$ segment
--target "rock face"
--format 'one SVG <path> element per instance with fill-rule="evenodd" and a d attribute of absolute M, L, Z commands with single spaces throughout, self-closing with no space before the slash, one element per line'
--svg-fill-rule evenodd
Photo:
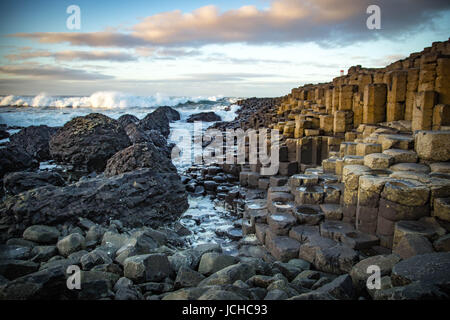
<path fill-rule="evenodd" d="M 163 136 L 167 138 L 170 133 L 170 126 L 169 128 L 170 119 L 166 112 L 168 110 L 163 108 L 158 108 L 153 112 L 149 114 L 144 118 L 140 121 L 138 126 L 144 131 L 153 130 L 160 131 Z"/>
<path fill-rule="evenodd" d="M 3 182 L 5 191 L 11 195 L 15 195 L 28 190 L 34 189 L 39 187 L 52 185 L 55 186 L 61 186 L 65 185 L 65 181 L 58 173 L 54 172 L 47 172 L 16 172 L 5 175 Z"/>
<path fill-rule="evenodd" d="M 178 176 L 172 173 L 156 173 L 150 169 L 142 169 L 112 177 L 108 179 L 98 178 L 89 179 L 64 187 L 50 186 L 28 191 L 6 200 L 0 207 L 0 214 L 3 216 L 7 215 L 14 218 L 21 228 L 34 224 L 52 225 L 67 222 L 74 222 L 80 217 L 84 217 L 98 223 L 105 224 L 111 219 L 118 219 L 126 226 L 138 226 L 147 225 L 156 227 L 166 222 L 172 221 L 184 211 L 188 206 L 186 194 Z"/>
<path fill-rule="evenodd" d="M 30 126 L 25 128 L 14 134 L 10 137 L 10 141 L 11 145 L 18 146 L 16 147 L 21 148 L 28 154 L 35 159 L 42 161 L 50 159 L 49 142 L 50 138 L 57 130 L 57 128 L 49 127 L 45 125 L 39 126 Z"/>
<path fill-rule="evenodd" d="M 130 141 L 124 130 L 117 121 L 101 114 L 93 113 L 83 117 L 77 117 L 68 122 L 53 135 L 50 141 L 50 152 L 52 157 L 59 162 L 68 163 L 78 167 L 86 167 L 90 170 L 98 170 L 103 171 L 106 165 L 106 161 L 116 152 L 130 145 Z"/>
<path fill-rule="evenodd" d="M 38 167 L 38 162 L 34 160 L 31 156 L 21 149 L 15 146 L 8 146 L 8 147 L 0 149 L 0 177 L 2 177 L 9 172 L 13 172 L 25 169 Z"/>
<path fill-rule="evenodd" d="M 121 116 L 117 119 L 117 120 L 122 127 L 125 128 L 130 124 L 133 123 L 137 124 L 138 122 L 139 124 L 139 119 L 135 116 L 130 114 L 126 114 Z"/>
<path fill-rule="evenodd" d="M 145 130 L 141 128 L 138 124 L 132 123 L 125 127 L 125 130 L 132 144 L 147 143 L 152 143 L 156 147 L 167 154 L 169 157 L 171 149 L 167 144 L 166 138 L 162 135 L 160 131 L 156 130 Z"/>
<path fill-rule="evenodd" d="M 155 172 L 172 173 L 176 174 L 176 168 L 166 154 L 162 152 L 150 143 L 141 143 L 139 144 L 135 144 L 118 152 L 108 160 L 105 172 L 105 176 L 111 176 L 131 171 L 142 168 L 149 168 Z"/>
<path fill-rule="evenodd" d="M 203 113 L 199 113 L 191 115 L 186 121 L 191 123 L 196 121 L 213 122 L 217 121 L 221 121 L 221 117 L 216 114 L 213 112 L 201 112 Z"/>
<path fill-rule="evenodd" d="M 160 106 L 162 107 L 158 107 L 154 112 L 159 113 L 163 113 L 166 115 L 170 122 L 180 120 L 180 113 L 174 109 L 170 107 L 166 106 Z"/>
<path fill-rule="evenodd" d="M 420 255 L 418 255 L 402 261 L 395 265 L 392 271 L 392 281 L 395 286 L 407 285 L 413 282 L 419 281 L 424 283 L 438 285 L 443 288 L 448 288 L 450 284 L 450 275 L 448 271 L 450 267 L 450 252 L 444 253 L 431 253 Z"/>

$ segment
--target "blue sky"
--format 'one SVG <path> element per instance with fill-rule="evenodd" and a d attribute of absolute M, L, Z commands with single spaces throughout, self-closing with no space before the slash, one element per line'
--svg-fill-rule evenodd
<path fill-rule="evenodd" d="M 331 81 L 341 70 L 357 64 L 369 67 L 381 67 L 431 45 L 432 41 L 445 41 L 450 35 L 450 3 L 446 1 L 401 0 L 393 1 L 309 0 L 191 1 L 2 1 L 0 7 L 0 94 L 31 95 L 43 92 L 61 95 L 89 95 L 97 91 L 110 90 L 149 96 L 158 92 L 168 95 L 279 96 L 304 83 Z M 81 8 L 81 30 L 68 30 L 66 26 L 66 8 L 73 3 Z M 367 30 L 366 25 L 368 4 L 378 4 L 381 9 L 381 30 Z"/>

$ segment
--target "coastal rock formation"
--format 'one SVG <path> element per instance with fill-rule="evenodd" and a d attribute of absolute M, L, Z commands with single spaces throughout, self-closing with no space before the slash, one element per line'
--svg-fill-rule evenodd
<path fill-rule="evenodd" d="M 166 115 L 170 122 L 176 121 L 180 120 L 180 113 L 176 110 L 170 107 L 166 106 L 160 106 L 162 107 L 158 107 L 154 112 L 159 113 L 163 113 Z"/>
<path fill-rule="evenodd" d="M 8 138 L 10 135 L 8 131 L 5 129 L 7 129 L 6 125 L 0 124 L 0 140 Z"/>
<path fill-rule="evenodd" d="M 132 144 L 146 143 L 150 143 L 168 155 L 169 157 L 171 148 L 167 145 L 167 139 L 162 135 L 160 131 L 156 130 L 150 130 L 144 131 L 139 125 L 134 123 L 130 123 L 124 128 Z"/>
<path fill-rule="evenodd" d="M 124 130 L 117 121 L 101 114 L 93 113 L 83 117 L 77 117 L 68 122 L 53 135 L 50 141 L 50 152 L 53 159 L 63 163 L 68 163 L 78 167 L 85 167 L 89 170 L 94 170 L 103 171 L 106 165 L 106 161 L 116 152 L 130 145 L 130 141 Z"/>
<path fill-rule="evenodd" d="M 201 113 L 193 114 L 186 120 L 191 123 L 197 121 L 212 122 L 217 121 L 221 121 L 221 117 L 213 112 L 203 112 Z"/>
<path fill-rule="evenodd" d="M 105 175 L 109 177 L 115 175 L 136 170 L 142 168 L 148 168 L 155 172 L 162 173 L 173 173 L 176 175 L 177 170 L 166 153 L 162 152 L 151 143 L 138 143 L 140 144 L 135 144 L 118 152 L 108 160 L 105 171 L 104 170 Z"/>
<path fill-rule="evenodd" d="M 169 123 L 172 121 L 179 120 L 180 116 L 177 111 L 169 107 L 160 107 L 151 113 L 150 113 L 140 121 L 138 126 L 145 131 L 152 130 L 156 130 L 160 132 L 163 136 L 167 138 L 170 134 L 170 130 Z"/>
<path fill-rule="evenodd" d="M 53 225 L 63 223 L 73 223 L 81 217 L 88 218 L 100 224 L 104 224 L 113 219 L 118 219 L 126 226 L 156 226 L 172 221 L 187 209 L 188 204 L 186 194 L 177 174 L 171 173 L 158 173 L 151 169 L 141 169 L 108 178 L 101 177 L 84 180 L 64 187 L 48 186 L 24 192 L 17 196 L 8 198 L 0 207 L 0 216 L 13 219 L 19 231 L 33 224 Z"/>
<path fill-rule="evenodd" d="M 32 157 L 40 161 L 50 160 L 49 142 L 51 137 L 57 130 L 57 128 L 50 127 L 43 125 L 39 126 L 30 126 L 22 129 L 18 132 L 10 136 L 10 144 L 19 148 L 21 148 Z"/>
<path fill-rule="evenodd" d="M 120 116 L 117 120 L 122 127 L 125 128 L 126 128 L 126 126 L 132 123 L 136 124 L 139 122 L 139 118 L 138 118 L 135 116 L 130 114 L 127 114 Z"/>
<path fill-rule="evenodd" d="M 0 148 L 0 178 L 3 177 L 6 173 L 11 172 L 17 171 L 30 168 L 34 168 L 38 167 L 38 162 L 22 149 L 15 146 L 8 146 L 5 148 Z"/>
<path fill-rule="evenodd" d="M 41 172 L 16 172 L 5 175 L 3 182 L 4 188 L 7 194 L 15 195 L 28 190 L 34 189 L 40 187 L 52 185 L 55 186 L 61 186 L 65 185 L 65 181 L 58 173 L 54 172 L 48 172 L 45 171 Z"/>

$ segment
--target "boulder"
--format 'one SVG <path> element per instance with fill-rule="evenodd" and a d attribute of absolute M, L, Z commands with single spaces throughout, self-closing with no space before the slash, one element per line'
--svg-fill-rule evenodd
<path fill-rule="evenodd" d="M 234 264 L 238 263 L 239 259 L 235 257 L 228 255 L 221 254 L 216 252 L 210 252 L 204 254 L 201 258 L 198 270 L 201 274 L 210 275 L 227 267 Z"/>
<path fill-rule="evenodd" d="M 177 174 L 173 173 L 156 173 L 150 169 L 140 169 L 108 178 L 98 177 L 84 180 L 64 187 L 49 186 L 24 192 L 18 196 L 10 197 L 0 207 L 0 212 L 2 216 L 8 215 L 25 227 L 34 224 L 43 224 L 54 225 L 60 223 L 77 223 L 79 217 L 87 218 L 96 223 L 107 225 L 111 219 L 118 219 L 127 227 L 150 226 L 158 228 L 162 223 L 175 220 L 188 206 L 186 192 Z"/>
<path fill-rule="evenodd" d="M 0 275 L 1 275 L 10 280 L 12 280 L 31 273 L 36 272 L 39 268 L 39 264 L 35 262 L 30 261 L 18 260 L 0 260 Z"/>
<path fill-rule="evenodd" d="M 27 154 L 36 159 L 40 161 L 51 160 L 49 148 L 49 143 L 51 136 L 58 130 L 55 128 L 49 127 L 45 125 L 41 125 L 39 126 L 29 126 L 10 136 L 10 144 L 19 148 L 23 149 Z"/>
<path fill-rule="evenodd" d="M 354 265 L 349 273 L 352 279 L 354 287 L 359 291 L 361 291 L 366 288 L 367 283 L 367 279 L 373 274 L 368 272 L 368 268 L 371 266 L 376 266 L 380 268 L 380 276 L 390 276 L 392 269 L 396 263 L 400 262 L 400 257 L 394 254 L 388 255 L 378 255 L 367 258 L 361 261 Z"/>
<path fill-rule="evenodd" d="M 43 225 L 32 225 L 26 229 L 23 233 L 23 238 L 27 240 L 39 243 L 48 244 L 52 244 L 57 242 L 60 232 L 54 227 Z"/>
<path fill-rule="evenodd" d="M 182 267 L 177 271 L 177 276 L 174 283 L 174 287 L 176 288 L 191 287 L 195 287 L 206 277 L 202 275 L 202 274 L 191 269 L 186 267 Z"/>
<path fill-rule="evenodd" d="M 324 285 L 315 291 L 321 294 L 329 295 L 339 300 L 350 300 L 354 298 L 355 292 L 353 287 L 352 278 L 348 275 L 341 275 L 332 281 Z"/>
<path fill-rule="evenodd" d="M 85 240 L 83 236 L 77 233 L 74 233 L 69 235 L 58 241 L 56 245 L 60 254 L 67 257 L 68 256 L 73 253 L 81 250 L 84 249 L 85 245 Z"/>
<path fill-rule="evenodd" d="M 450 274 L 448 271 L 450 267 L 450 252 L 440 252 L 438 253 L 429 253 L 415 256 L 397 263 L 392 270 L 392 282 L 394 286 L 402 286 L 407 285 L 413 282 L 419 281 L 424 283 L 437 285 L 443 288 L 447 288 L 450 284 Z"/>
<path fill-rule="evenodd" d="M 73 292 L 70 292 L 66 285 L 66 266 L 55 266 L 53 267 L 44 269 L 21 277 L 9 282 L 5 285 L 0 287 L 0 299 L 20 300 L 33 299 L 56 299 L 73 298 Z"/>
<path fill-rule="evenodd" d="M 203 112 L 195 114 L 194 114 L 188 117 L 187 122 L 191 123 L 197 121 L 210 122 L 221 121 L 221 117 L 216 114 L 213 112 Z"/>
<path fill-rule="evenodd" d="M 44 186 L 64 186 L 65 182 L 63 178 L 58 173 L 49 171 L 29 172 L 24 171 L 22 172 L 15 172 L 6 174 L 3 180 L 4 188 L 7 194 L 15 195 L 25 191 L 37 188 Z"/>
<path fill-rule="evenodd" d="M 127 114 L 120 116 L 117 120 L 121 127 L 125 129 L 128 125 L 132 123 L 136 124 L 139 123 L 140 119 L 135 116 L 130 114 Z"/>
<path fill-rule="evenodd" d="M 148 168 L 157 173 L 172 173 L 176 174 L 176 169 L 167 154 L 163 153 L 151 143 L 140 143 L 138 144 L 134 144 L 118 152 L 108 160 L 104 173 L 108 177 L 143 168 Z"/>
<path fill-rule="evenodd" d="M 25 260 L 30 258 L 32 249 L 29 247 L 18 245 L 0 245 L 0 260 Z"/>
<path fill-rule="evenodd" d="M 37 161 L 35 160 L 28 154 L 20 148 L 16 146 L 8 146 L 5 148 L 0 148 L 0 178 L 2 178 L 6 173 L 18 171 L 31 168 L 37 168 L 39 165 Z"/>
<path fill-rule="evenodd" d="M 239 263 L 227 267 L 222 269 L 206 278 L 200 282 L 198 286 L 201 287 L 213 285 L 218 285 L 231 284 L 238 280 L 246 281 L 250 278 L 255 275 L 255 269 L 250 265 L 243 263 Z"/>
<path fill-rule="evenodd" d="M 130 257 L 125 260 L 124 265 L 124 276 L 130 279 L 136 283 L 139 283 L 151 281 L 160 281 L 169 276 L 172 272 L 172 270 L 169 261 L 165 255 L 161 254 L 147 254 L 145 255 L 139 255 Z"/>
<path fill-rule="evenodd" d="M 140 121 L 138 126 L 145 131 L 152 130 L 156 130 L 160 132 L 163 136 L 167 138 L 170 133 L 170 128 L 169 124 L 170 122 L 169 118 L 163 109 L 156 109 L 156 110 L 148 114 Z"/>
<path fill-rule="evenodd" d="M 51 245 L 49 246 L 34 246 L 31 253 L 33 258 L 31 260 L 34 262 L 42 262 L 47 261 L 51 258 L 59 254 L 56 246 Z"/>
<path fill-rule="evenodd" d="M 93 268 L 95 266 L 105 264 L 111 264 L 112 260 L 105 251 L 101 250 L 93 250 L 87 254 L 83 255 L 80 260 L 81 264 L 83 270 L 89 270 Z"/>
<path fill-rule="evenodd" d="M 199 297 L 198 300 L 246 300 L 240 295 L 236 293 L 230 291 L 218 289 L 210 289 Z"/>
<path fill-rule="evenodd" d="M 170 122 L 175 121 L 177 121 L 181 119 L 180 114 L 178 111 L 168 106 L 160 106 L 162 107 L 158 107 L 154 112 L 159 113 L 163 113 L 166 115 Z"/>
<path fill-rule="evenodd" d="M 50 140 L 50 152 L 53 159 L 63 163 L 68 163 L 78 167 L 87 167 L 88 170 L 94 170 L 103 171 L 109 158 L 118 151 L 130 145 L 130 141 L 126 133 L 117 121 L 101 114 L 96 113 L 92 113 L 86 116 L 77 117 L 68 122 L 53 135 Z"/>
<path fill-rule="evenodd" d="M 415 234 L 405 234 L 399 241 L 394 243 L 393 249 L 393 253 L 399 255 L 402 259 L 406 259 L 416 255 L 434 252 L 433 247 L 429 240 L 425 237 L 421 235 Z M 395 235 L 394 240 L 395 242 Z"/>

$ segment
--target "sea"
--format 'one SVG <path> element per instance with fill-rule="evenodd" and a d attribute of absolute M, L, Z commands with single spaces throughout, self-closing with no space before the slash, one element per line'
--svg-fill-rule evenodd
<path fill-rule="evenodd" d="M 172 138 L 177 129 L 189 130 L 193 135 L 194 124 L 186 122 L 189 116 L 196 113 L 212 111 L 221 117 L 222 121 L 232 121 L 236 116 L 236 112 L 240 107 L 234 103 L 241 98 L 234 97 L 212 96 L 192 96 L 176 97 L 159 94 L 148 96 L 138 96 L 120 92 L 110 91 L 96 92 L 89 96 L 54 96 L 43 93 L 35 96 L 26 96 L 6 95 L 0 96 L 0 124 L 5 124 L 14 128 L 8 130 L 11 135 L 21 130 L 13 127 L 25 127 L 33 125 L 61 126 L 75 117 L 82 116 L 95 112 L 104 114 L 112 118 L 116 119 L 125 114 L 131 114 L 141 119 L 160 106 L 170 106 L 180 113 L 181 119 L 171 123 L 171 134 L 168 141 L 177 143 Z M 229 254 L 237 254 L 237 243 L 223 235 L 236 230 L 237 218 L 219 201 L 207 196 L 194 197 L 189 195 L 189 208 L 179 220 L 193 233 L 186 240 L 190 246 L 206 243 L 219 243 L 222 247 L 223 251 Z M 173 162 L 181 175 L 191 164 L 184 158 Z M 51 170 L 56 164 L 44 162 L 40 166 L 40 170 Z M 208 123 L 201 128 L 204 130 L 214 123 Z M 2 139 L 0 144 L 8 141 L 10 139 Z"/>

